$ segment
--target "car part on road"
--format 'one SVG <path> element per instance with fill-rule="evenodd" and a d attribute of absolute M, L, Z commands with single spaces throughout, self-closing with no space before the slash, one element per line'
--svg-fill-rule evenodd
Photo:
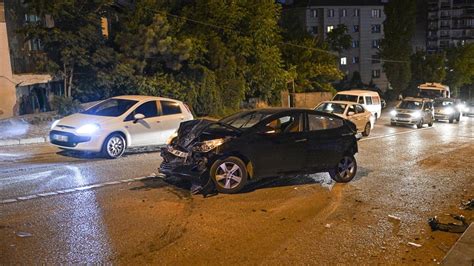
<path fill-rule="evenodd" d="M 471 199 L 466 202 L 462 202 L 462 204 L 461 202 L 462 206 L 461 208 L 465 210 L 474 210 L 474 199 Z"/>
<path fill-rule="evenodd" d="M 428 219 L 428 223 L 433 231 L 438 231 L 436 230 L 454 233 L 462 233 L 469 227 L 469 223 L 466 220 L 464 216 L 460 215 L 451 215 L 454 219 L 462 222 L 462 224 L 448 223 L 449 224 L 440 223 L 436 216 L 432 218 Z"/>

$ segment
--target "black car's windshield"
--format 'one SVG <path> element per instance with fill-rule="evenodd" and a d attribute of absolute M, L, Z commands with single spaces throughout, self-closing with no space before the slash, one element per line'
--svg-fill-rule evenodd
<path fill-rule="evenodd" d="M 324 103 L 320 105 L 314 110 L 328 113 L 343 114 L 345 109 L 347 105 L 346 104 L 336 103 Z"/>
<path fill-rule="evenodd" d="M 271 115 L 271 113 L 255 111 L 250 112 L 238 113 L 222 119 L 218 123 L 223 123 L 239 129 L 244 129 L 249 128 L 255 125 L 270 115 Z"/>
<path fill-rule="evenodd" d="M 339 94 L 335 95 L 335 96 L 333 100 L 338 101 L 342 101 L 357 102 L 358 96 L 354 95 Z"/>
<path fill-rule="evenodd" d="M 136 104 L 138 101 L 122 99 L 108 99 L 80 113 L 101 116 L 105 116 L 116 117 L 121 115 L 126 112 L 129 108 Z"/>
<path fill-rule="evenodd" d="M 400 109 L 410 109 L 417 110 L 422 108 L 422 102 L 416 101 L 402 101 L 399 106 Z"/>
<path fill-rule="evenodd" d="M 451 106 L 455 104 L 451 101 L 435 101 L 434 103 L 434 107 L 442 107 Z"/>

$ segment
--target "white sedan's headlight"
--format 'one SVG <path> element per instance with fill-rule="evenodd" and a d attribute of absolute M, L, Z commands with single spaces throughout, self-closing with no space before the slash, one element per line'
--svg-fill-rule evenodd
<path fill-rule="evenodd" d="M 397 111 L 396 110 L 392 110 L 391 112 L 390 110 L 390 115 L 392 116 L 396 116 L 397 115 Z"/>
<path fill-rule="evenodd" d="M 60 121 L 61 120 L 55 120 L 52 124 L 51 126 L 51 130 L 55 127 L 57 126 Z"/>
<path fill-rule="evenodd" d="M 221 145 L 225 142 L 225 139 L 223 138 L 219 138 L 221 139 L 215 139 L 201 142 L 196 144 L 193 148 L 194 151 L 201 152 L 208 152 L 216 148 Z"/>
<path fill-rule="evenodd" d="M 447 108 L 446 107 L 445 112 L 446 114 L 450 114 L 454 113 L 454 109 L 451 107 Z"/>
<path fill-rule="evenodd" d="M 420 118 L 421 116 L 421 112 L 419 111 L 415 111 L 417 112 L 414 112 L 410 115 L 414 118 Z"/>
<path fill-rule="evenodd" d="M 100 130 L 100 126 L 97 124 L 87 124 L 80 127 L 76 130 L 76 133 L 81 134 L 92 134 Z"/>

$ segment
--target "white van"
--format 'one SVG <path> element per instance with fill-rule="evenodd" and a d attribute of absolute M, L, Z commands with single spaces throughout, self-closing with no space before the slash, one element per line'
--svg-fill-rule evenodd
<path fill-rule="evenodd" d="M 382 109 L 380 97 L 378 93 L 374 91 L 364 90 L 349 90 L 347 91 L 340 91 L 334 96 L 333 101 L 346 101 L 358 103 L 362 105 L 369 111 L 373 114 L 377 120 L 381 115 L 381 111 Z"/>

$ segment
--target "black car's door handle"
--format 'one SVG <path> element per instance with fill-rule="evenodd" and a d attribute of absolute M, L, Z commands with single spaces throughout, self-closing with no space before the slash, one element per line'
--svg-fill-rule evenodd
<path fill-rule="evenodd" d="M 306 139 L 299 139 L 294 141 L 298 143 L 299 142 L 305 142 L 308 140 Z"/>

